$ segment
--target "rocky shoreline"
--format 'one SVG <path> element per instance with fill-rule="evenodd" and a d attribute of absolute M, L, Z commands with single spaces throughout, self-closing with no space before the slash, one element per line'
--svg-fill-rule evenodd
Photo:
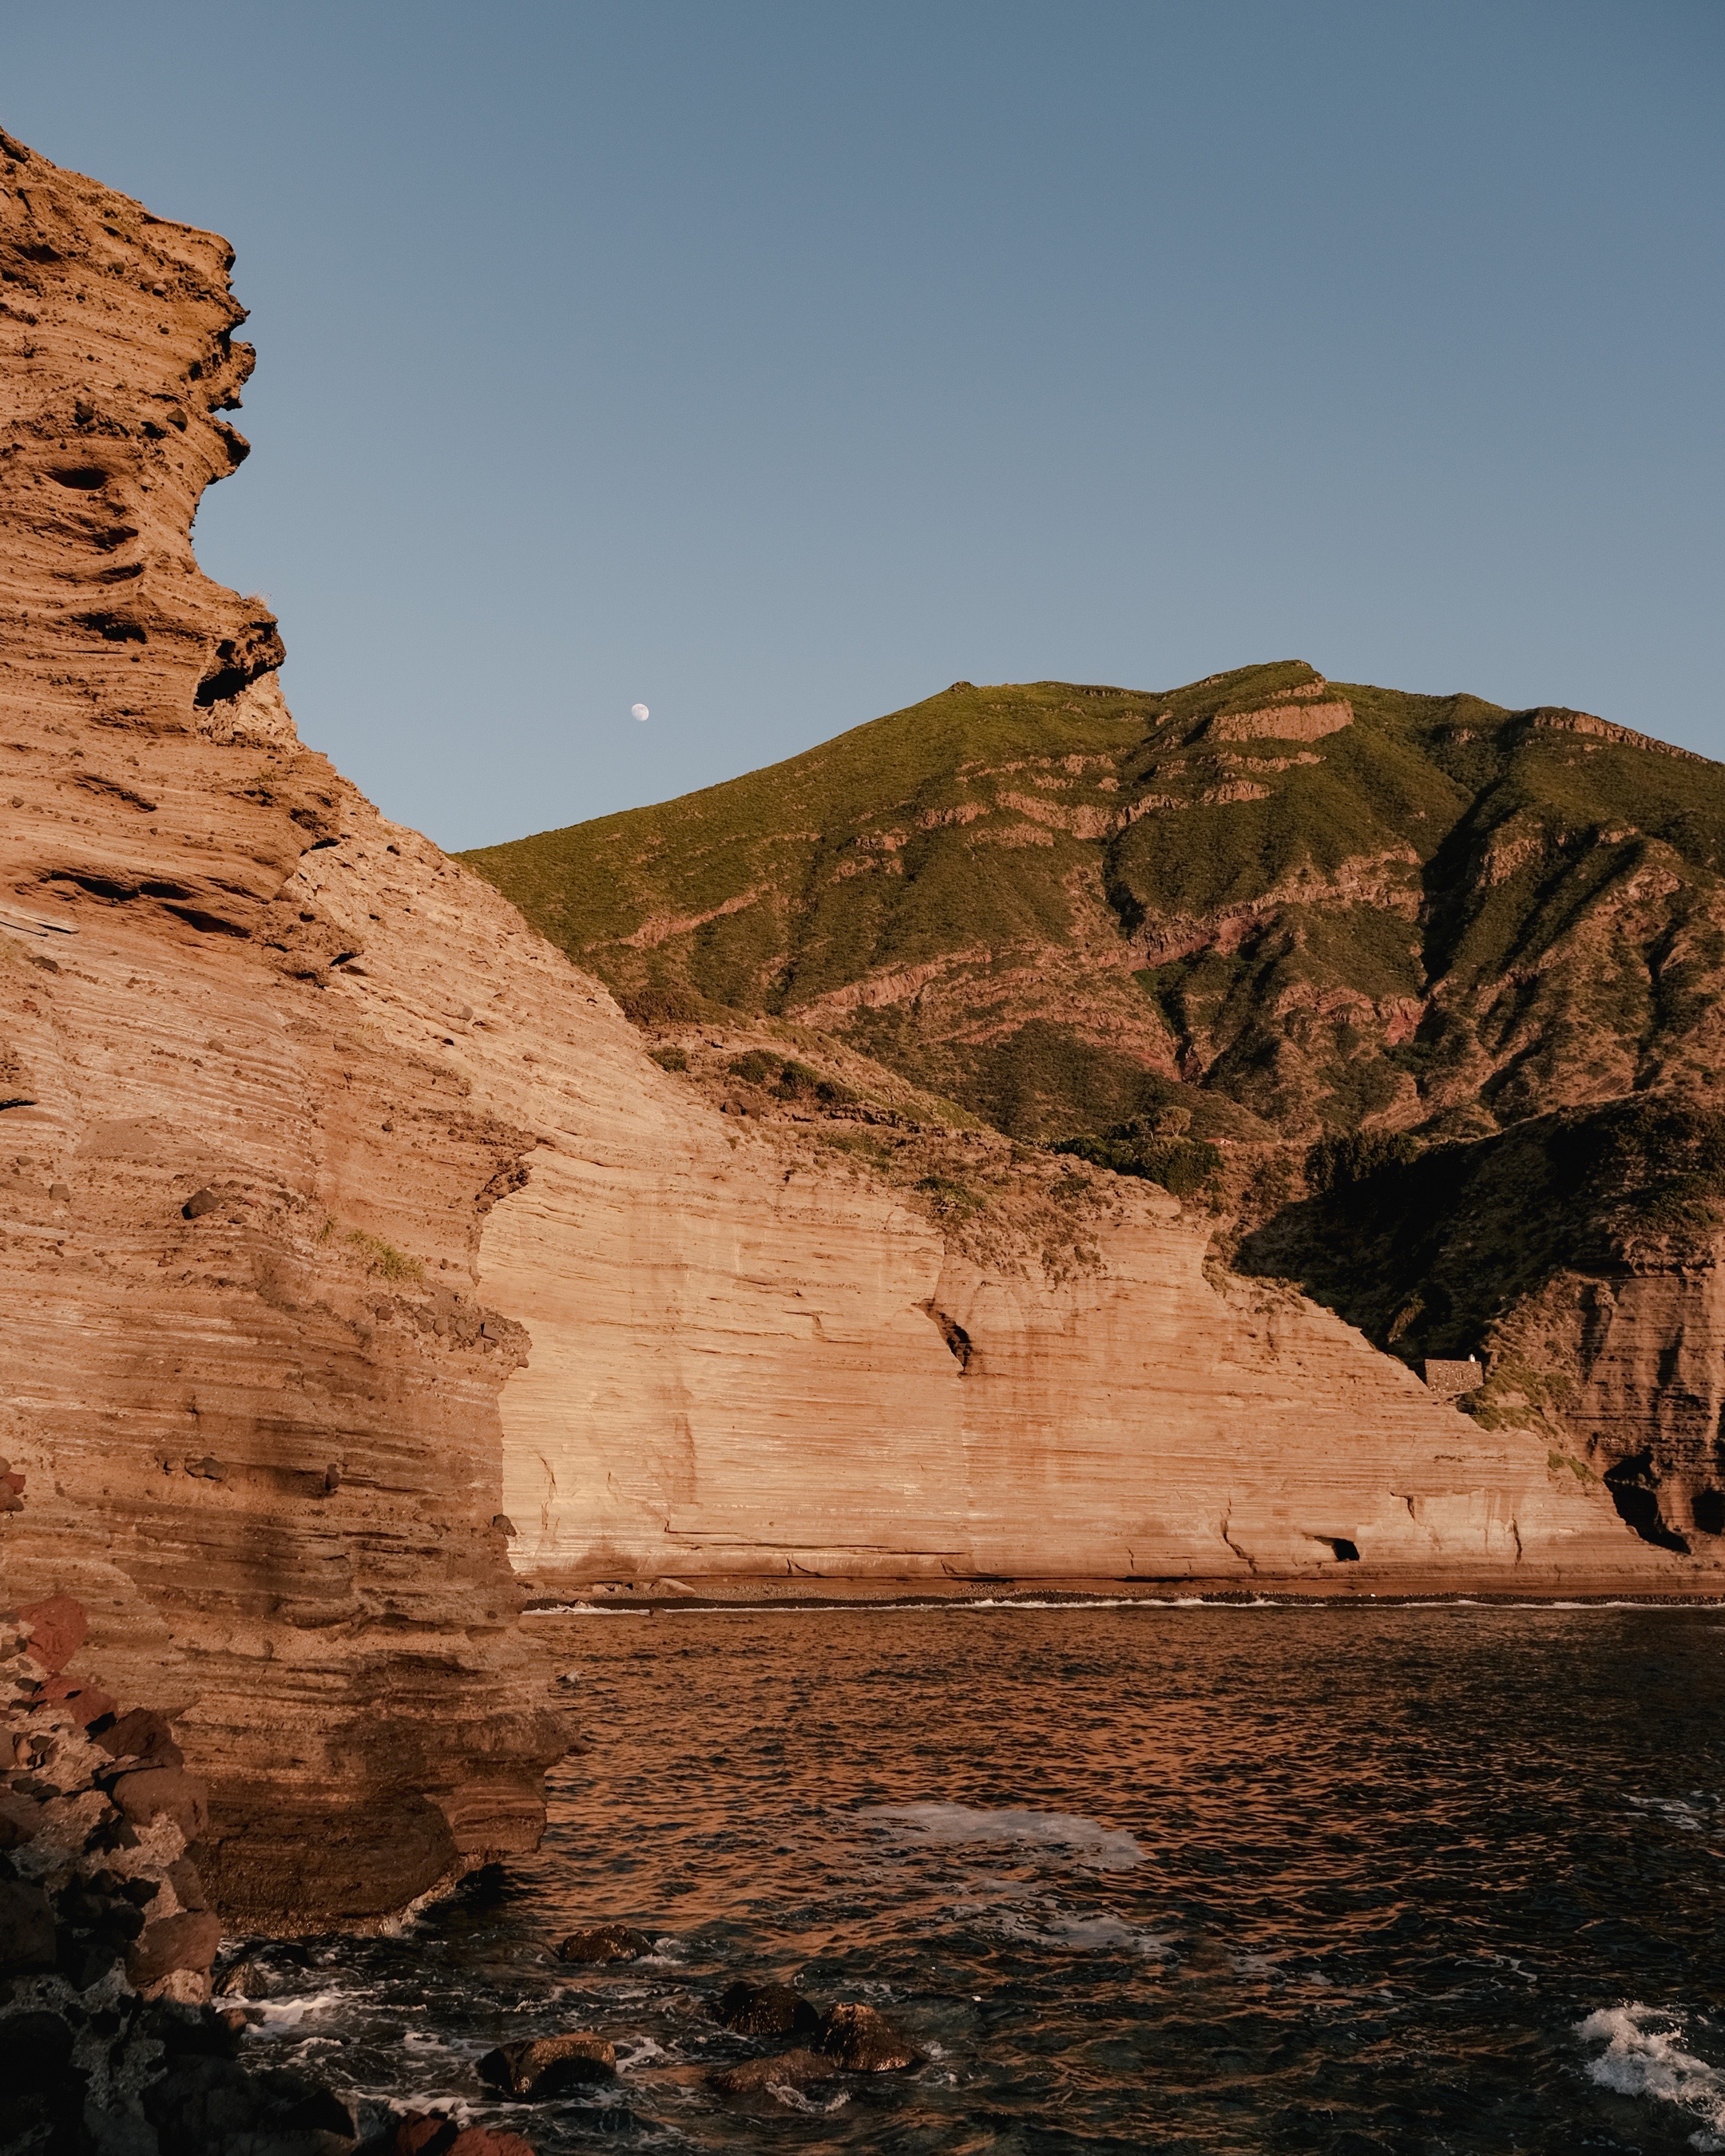
<path fill-rule="evenodd" d="M 1725 1578 L 1714 1584 L 1707 1574 L 1692 1575 L 1682 1586 L 1584 1573 L 1576 1578 L 1538 1571 L 1509 1586 L 1500 1570 L 1458 1576 L 1449 1570 L 1425 1577 L 1360 1564 L 1313 1580 L 1269 1576 L 1250 1585 L 1206 1578 L 1158 1579 L 927 1578 L 702 1578 L 698 1588 L 676 1580 L 599 1581 L 529 1599 L 522 1616 L 535 1632 L 552 1620 L 612 1610 L 654 1614 L 669 1611 L 829 1610 L 960 1608 L 1203 1604 L 1215 1607 L 1352 1603 L 1380 1608 L 1465 1603 L 1515 1607 L 1530 1604 L 1706 1606 L 1725 1599 Z"/>
<path fill-rule="evenodd" d="M 122 1704 L 66 1671 L 89 1630 L 88 1612 L 73 1597 L 56 1596 L 0 1616 L 0 2146 L 11 2156 L 533 2156 L 526 2141 L 424 2112 L 404 2116 L 363 2143 L 352 2107 L 315 2076 L 280 2068 L 250 2071 L 239 2061 L 248 2019 L 244 1983 L 213 1977 L 223 1935 L 194 1860 L 208 1819 L 208 1799 L 161 1714 Z"/>
<path fill-rule="evenodd" d="M 88 1611 L 63 1594 L 0 1615 L 0 2147 L 10 2156 L 535 2156 L 531 2143 L 511 2130 L 469 2123 L 444 2110 L 398 2103 L 380 2126 L 313 2072 L 243 2064 L 244 2039 L 275 1986 L 280 1942 L 224 1943 L 196 1863 L 208 1817 L 207 1794 L 159 1712 L 126 1706 L 69 1671 L 89 1631 Z M 706 2084 L 727 2102 L 778 2103 L 858 2076 L 915 2071 L 923 2055 L 871 2005 L 841 1999 L 823 2009 L 786 1985 L 734 1981 L 708 2003 L 711 2020 L 747 2043 L 747 2053 L 704 2072 Z M 528 2107 L 616 2081 L 615 2046 L 588 2029 L 498 2044 L 476 2062 L 480 2093 Z M 565 1938 L 557 1955 L 567 1965 L 607 1968 L 652 1956 L 655 1941 L 632 1927 L 606 1923 Z"/>

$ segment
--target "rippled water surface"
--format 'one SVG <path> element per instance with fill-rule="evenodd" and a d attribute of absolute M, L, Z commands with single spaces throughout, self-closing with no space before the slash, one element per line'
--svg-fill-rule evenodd
<path fill-rule="evenodd" d="M 1550 2152 L 1725 2149 L 1725 1613 L 1700 1609 L 1137 1606 L 574 1615 L 536 1620 L 583 1706 L 588 1748 L 557 1771 L 545 1848 L 383 1938 L 272 1949 L 278 1983 L 249 2055 L 305 2057 L 367 2098 L 462 2099 L 477 2120 L 514 2125 L 546 2155 L 604 2143 L 686 2151 L 1087 2152 Z M 739 1974 L 879 2005 L 929 2055 L 916 2075 L 859 2077 L 821 2097 L 721 2100 L 705 2076 L 757 2047 L 715 2026 L 704 2003 Z M 513 2107 L 482 2100 L 473 2062 L 492 2043 L 577 2026 L 612 2036 L 624 2071 L 604 2097 Z M 660 1943 L 653 1960 L 605 1972 L 563 1967 L 552 1950 L 567 1930 L 613 1917 L 642 1926 Z"/>

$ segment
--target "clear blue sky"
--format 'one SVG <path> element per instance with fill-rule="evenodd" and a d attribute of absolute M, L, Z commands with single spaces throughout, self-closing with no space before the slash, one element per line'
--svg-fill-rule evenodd
<path fill-rule="evenodd" d="M 261 361 L 240 420 L 255 454 L 199 516 L 205 566 L 278 607 L 300 728 L 392 813 L 459 847 L 675 794 L 783 756 L 947 684 L 1054 676 L 1153 688 L 1273 656 L 1407 688 L 1574 704 L 1724 757 L 1725 7 L 1717 0 L 608 0 L 608 4 L 8 0 L 0 8 L 0 120 L 43 152 L 230 238 Z"/>

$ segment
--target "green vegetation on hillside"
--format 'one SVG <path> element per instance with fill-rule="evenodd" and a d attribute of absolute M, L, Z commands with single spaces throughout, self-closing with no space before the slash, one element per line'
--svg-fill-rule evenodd
<path fill-rule="evenodd" d="M 1243 1240 L 1236 1260 L 1242 1270 L 1296 1278 L 1383 1347 L 1410 1358 L 1465 1355 L 1490 1340 L 1494 1327 L 1560 1270 L 1604 1274 L 1705 1263 L 1725 1222 L 1725 1111 L 1665 1098 L 1633 1097 L 1531 1117 L 1491 1137 L 1424 1147 L 1401 1133 L 1321 1143 L 1307 1165 L 1311 1197 L 1280 1210 Z"/>
<path fill-rule="evenodd" d="M 1155 694 L 1052 683 L 952 689 L 769 768 L 680 798 L 466 856 L 576 960 L 601 974 L 642 1024 L 765 1017 L 814 1025 L 1023 1140 L 1091 1137 L 1173 1105 L 1190 1110 L 1199 1141 L 1300 1140 L 1375 1126 L 1465 1138 L 1549 1109 L 1678 1082 L 1709 1088 L 1725 1063 L 1712 1014 L 1725 947 L 1725 770 L 1574 714 L 1332 683 L 1288 660 Z"/>
<path fill-rule="evenodd" d="M 539 927 L 612 987 L 667 1070 L 847 1171 L 882 1178 L 980 1261 L 1034 1250 L 1055 1274 L 1099 1262 L 1095 1224 L 1145 1179 L 1214 1217 L 1214 1250 L 1247 1272 L 1292 1279 L 1405 1359 L 1490 1353 L 1491 1368 L 1468 1408 L 1485 1423 L 1543 1425 L 1563 1473 L 1603 1476 L 1624 1517 L 1651 1540 L 1682 1547 L 1655 1486 L 1671 1471 L 1692 1486 L 1682 1519 L 1725 1533 L 1725 1456 L 1707 1400 L 1660 1386 L 1658 1445 L 1574 1424 L 1589 1341 L 1625 1276 L 1709 1264 L 1725 1227 L 1725 768 L 1579 713 L 1333 683 L 1290 660 L 1153 694 L 1053 683 L 952 689 L 774 767 L 679 799 L 468 855 Z"/>

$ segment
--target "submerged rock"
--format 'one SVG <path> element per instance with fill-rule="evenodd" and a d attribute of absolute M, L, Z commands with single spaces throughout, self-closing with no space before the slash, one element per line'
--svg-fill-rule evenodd
<path fill-rule="evenodd" d="M 522 2101 L 538 2102 L 573 2088 L 614 2079 L 617 2069 L 614 2046 L 594 2033 L 582 2031 L 500 2046 L 480 2058 L 477 2070 L 482 2082 Z"/>
<path fill-rule="evenodd" d="M 833 2060 L 820 2056 L 808 2049 L 798 2048 L 779 2055 L 751 2059 L 716 2071 L 708 2076 L 709 2085 L 718 2093 L 729 2096 L 771 2094 L 780 2088 L 802 2091 L 836 2081 L 843 2071 Z"/>
<path fill-rule="evenodd" d="M 823 2025 L 819 2010 L 789 1985 L 773 1983 L 757 1986 L 739 1979 L 730 1985 L 711 2005 L 711 2016 L 721 2025 L 739 2034 L 761 2037 L 812 2035 Z"/>
<path fill-rule="evenodd" d="M 222 1969 L 214 1980 L 213 1989 L 216 1996 L 256 2000 L 269 1997 L 274 1986 L 270 1973 L 258 1959 L 243 1957 Z"/>
<path fill-rule="evenodd" d="M 900 2030 L 872 2008 L 862 2004 L 837 2003 L 822 2017 L 815 2046 L 823 2054 L 849 2071 L 875 2072 L 905 2071 L 925 2063 L 924 2057 Z"/>
<path fill-rule="evenodd" d="M 655 1943 L 645 1933 L 625 1924 L 613 1922 L 580 1931 L 566 1937 L 557 1949 L 557 1958 L 566 1963 L 588 1965 L 600 1965 L 641 1958 L 653 1953 Z"/>

